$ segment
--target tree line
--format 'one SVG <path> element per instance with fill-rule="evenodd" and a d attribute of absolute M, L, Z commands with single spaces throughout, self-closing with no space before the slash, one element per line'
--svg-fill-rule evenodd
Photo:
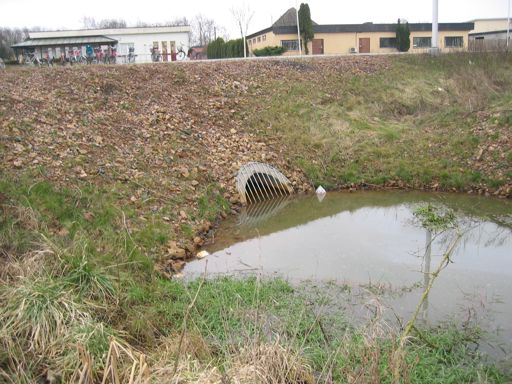
<path fill-rule="evenodd" d="M 208 59 L 238 58 L 244 57 L 244 43 L 242 38 L 231 40 L 226 41 L 222 38 L 217 38 L 217 39 L 209 43 L 207 49 L 207 55 Z"/>
<path fill-rule="evenodd" d="M 14 50 L 10 46 L 20 42 L 21 42 L 27 38 L 29 32 L 28 28 L 0 28 L 0 58 L 9 61 L 16 59 L 15 58 Z"/>

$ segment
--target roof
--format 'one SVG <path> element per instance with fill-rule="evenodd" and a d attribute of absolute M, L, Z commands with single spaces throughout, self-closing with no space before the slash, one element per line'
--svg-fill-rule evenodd
<path fill-rule="evenodd" d="M 322 25 L 314 26 L 313 28 L 315 33 L 329 33 L 352 32 L 356 32 L 360 33 L 365 32 L 396 32 L 397 23 L 387 24 L 381 24 L 365 23 L 363 24 L 348 24 L 326 25 Z M 439 23 L 438 26 L 439 31 L 452 31 L 471 30 L 475 27 L 473 23 Z M 409 23 L 409 28 L 411 32 L 432 31 L 432 23 Z"/>
<path fill-rule="evenodd" d="M 506 34 L 507 32 L 506 28 L 505 30 L 488 31 L 484 32 L 477 32 L 469 33 L 469 36 L 476 36 L 485 35 L 502 34 Z"/>
<path fill-rule="evenodd" d="M 294 26 L 298 25 L 297 24 L 297 13 L 296 9 L 292 7 L 285 12 L 273 25 L 273 27 Z"/>
<path fill-rule="evenodd" d="M 397 23 L 383 24 L 366 23 L 360 24 L 337 24 L 319 25 L 313 21 L 313 29 L 315 33 L 344 33 L 383 32 L 395 32 Z M 297 9 L 292 7 L 285 12 L 272 26 L 247 36 L 248 39 L 253 38 L 265 33 L 272 32 L 277 35 L 282 34 L 293 34 L 297 33 Z M 474 29 L 474 22 L 466 22 L 462 23 L 438 23 L 439 31 L 469 31 Z M 432 30 L 432 23 L 409 23 L 410 32 L 428 31 Z"/>
<path fill-rule="evenodd" d="M 177 26 L 173 27 L 135 27 L 125 28 L 103 29 L 68 30 L 58 31 L 29 32 L 29 38 L 60 38 L 69 37 L 92 36 L 101 36 L 105 35 L 112 36 L 118 35 L 141 34 L 166 33 L 189 33 L 191 30 L 190 26 Z"/>
<path fill-rule="evenodd" d="M 272 26 L 274 28 L 278 27 L 293 26 L 297 27 L 297 12 L 296 8 L 292 7 L 285 12 Z M 313 25 L 317 25 L 318 24 L 313 21 L 312 20 Z"/>
<path fill-rule="evenodd" d="M 113 44 L 117 43 L 117 40 L 103 36 L 91 36 L 89 37 L 58 38 L 48 38 L 32 39 L 28 39 L 23 42 L 15 44 L 10 47 L 15 48 L 49 46 L 63 46 L 91 44 Z"/>
<path fill-rule="evenodd" d="M 314 33 L 358 33 L 381 32 L 395 32 L 397 23 L 385 24 L 362 23 L 364 24 L 344 24 L 314 25 L 313 27 Z M 295 26 L 279 26 L 265 29 L 248 36 L 246 38 L 251 38 L 272 31 L 277 35 L 284 34 L 293 34 L 297 33 L 296 23 Z M 439 23 L 438 25 L 439 31 L 469 31 L 474 29 L 474 23 Z M 419 32 L 423 31 L 428 32 L 432 30 L 432 23 L 409 23 L 410 32 Z"/>
<path fill-rule="evenodd" d="M 250 39 L 257 36 L 273 31 L 273 28 L 271 27 L 267 27 L 269 28 L 264 29 L 250 35 L 248 35 L 247 34 L 246 39 Z M 296 26 L 295 28 L 295 33 L 296 31 Z"/>
<path fill-rule="evenodd" d="M 478 19 L 470 20 L 470 22 L 489 21 L 506 21 L 508 20 L 507 17 L 498 17 L 496 18 L 482 18 Z"/>

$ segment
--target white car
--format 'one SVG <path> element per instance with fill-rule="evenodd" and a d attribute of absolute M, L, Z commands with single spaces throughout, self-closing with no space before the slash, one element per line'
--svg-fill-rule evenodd
<path fill-rule="evenodd" d="M 0 70 L 5 69 L 5 64 L 2 58 L 0 58 Z"/>

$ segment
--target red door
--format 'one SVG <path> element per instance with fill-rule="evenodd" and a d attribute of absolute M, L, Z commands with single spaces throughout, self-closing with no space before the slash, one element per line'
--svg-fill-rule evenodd
<path fill-rule="evenodd" d="M 370 53 L 370 38 L 359 38 L 359 53 Z"/>
<path fill-rule="evenodd" d="M 324 54 L 324 40 L 322 39 L 313 39 L 312 42 L 312 51 L 313 55 Z"/>

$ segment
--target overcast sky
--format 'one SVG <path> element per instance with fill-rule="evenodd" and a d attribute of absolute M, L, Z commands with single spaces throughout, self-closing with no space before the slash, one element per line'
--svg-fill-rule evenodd
<path fill-rule="evenodd" d="M 229 11 L 234 6 L 241 3 L 234 0 L 213 0 L 209 1 L 191 0 L 174 1 L 170 0 L 79 0 L 0 0 L 0 27 L 25 27 L 39 26 L 51 29 L 74 29 L 83 27 L 81 21 L 84 16 L 93 17 L 98 20 L 108 18 L 125 19 L 129 25 L 139 21 L 150 22 L 163 22 L 184 16 L 190 19 L 199 13 L 216 20 L 218 24 L 225 27 L 231 37 L 239 35 Z M 309 0 L 313 20 L 320 24 L 376 22 L 394 22 L 398 18 L 406 19 L 412 22 L 431 22 L 432 12 L 432 0 Z M 507 5 L 509 0 L 439 0 L 439 22 L 458 22 L 481 18 L 507 17 Z M 295 6 L 295 0 L 260 0 L 256 2 L 247 2 L 255 14 L 248 29 L 250 34 L 267 27 L 289 8 Z"/>

